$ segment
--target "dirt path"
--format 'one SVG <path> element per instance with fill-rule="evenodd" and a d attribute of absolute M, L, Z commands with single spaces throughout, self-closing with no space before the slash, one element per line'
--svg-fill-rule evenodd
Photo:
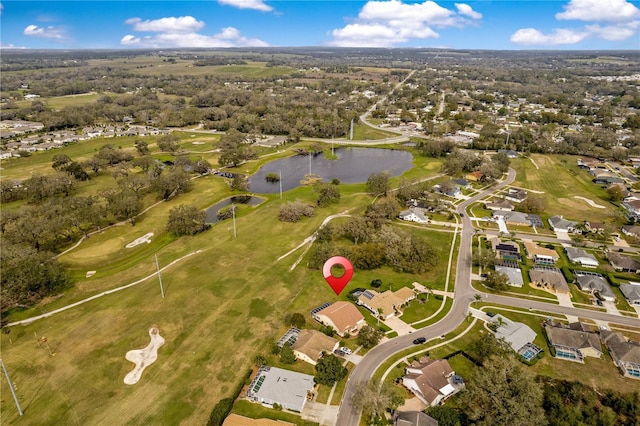
<path fill-rule="evenodd" d="M 574 198 L 579 199 L 580 199 L 586 202 L 591 206 L 595 208 L 603 209 L 607 207 L 596 203 L 592 200 L 584 197 L 578 196 L 574 196 Z"/>

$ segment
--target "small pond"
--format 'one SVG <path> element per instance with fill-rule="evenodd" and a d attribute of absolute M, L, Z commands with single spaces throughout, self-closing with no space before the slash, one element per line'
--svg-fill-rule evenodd
<path fill-rule="evenodd" d="M 268 173 L 282 174 L 282 190 L 286 191 L 301 186 L 301 181 L 305 179 L 311 168 L 311 174 L 321 177 L 324 182 L 329 182 L 336 177 L 343 183 L 356 183 L 365 182 L 372 173 L 387 171 L 393 176 L 398 176 L 412 168 L 412 155 L 407 151 L 376 148 L 339 148 L 334 150 L 338 159 L 330 160 L 321 154 L 309 157 L 301 155 L 275 160 L 264 165 L 253 175 L 249 179 L 251 193 L 277 193 L 280 189 L 280 182 L 267 182 L 265 178 Z"/>
<path fill-rule="evenodd" d="M 266 199 L 259 197 L 244 195 L 234 196 L 223 200 L 213 205 L 206 209 L 206 223 L 214 223 L 218 222 L 217 214 L 219 210 L 225 207 L 229 206 L 233 204 L 244 204 L 254 206 L 259 204 Z"/>

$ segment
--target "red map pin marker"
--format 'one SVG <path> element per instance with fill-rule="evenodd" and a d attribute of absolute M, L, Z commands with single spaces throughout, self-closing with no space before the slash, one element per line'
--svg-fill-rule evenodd
<path fill-rule="evenodd" d="M 325 279 L 337 295 L 339 295 L 349 282 L 353 276 L 353 266 L 349 260 L 341 256 L 333 256 L 324 263 L 323 270 L 323 275 Z M 345 272 L 342 277 L 336 277 L 332 275 L 331 270 L 334 265 L 340 265 L 344 268 Z"/>

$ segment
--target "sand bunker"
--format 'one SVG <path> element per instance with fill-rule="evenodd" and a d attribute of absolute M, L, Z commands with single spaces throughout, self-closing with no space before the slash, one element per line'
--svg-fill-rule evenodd
<path fill-rule="evenodd" d="M 149 334 L 151 338 L 149 345 L 143 349 L 133 350 L 127 352 L 125 358 L 130 361 L 136 364 L 135 368 L 125 376 L 124 383 L 131 385 L 138 382 L 145 368 L 157 360 L 157 351 L 165 342 L 164 338 L 160 337 L 158 328 L 153 327 L 149 329 Z"/>
<path fill-rule="evenodd" d="M 574 198 L 579 199 L 580 199 L 586 202 L 591 206 L 595 208 L 603 209 L 607 207 L 604 206 L 596 203 L 592 200 L 584 197 L 578 196 L 574 196 Z"/>
<path fill-rule="evenodd" d="M 151 242 L 150 238 L 154 235 L 153 231 L 138 238 L 125 246 L 127 248 L 132 248 L 140 244 L 145 243 L 151 243 Z"/>

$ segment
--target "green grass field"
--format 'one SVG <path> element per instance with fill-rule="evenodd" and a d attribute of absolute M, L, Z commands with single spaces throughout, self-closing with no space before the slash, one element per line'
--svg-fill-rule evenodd
<path fill-rule="evenodd" d="M 578 168 L 576 162 L 578 157 L 565 155 L 550 155 L 532 154 L 531 159 L 538 165 L 537 169 L 532 161 L 526 158 L 522 158 L 512 161 L 511 165 L 517 172 L 516 179 L 512 186 L 544 192 L 536 195 L 543 198 L 545 202 L 545 208 L 542 219 L 555 215 L 563 215 L 566 219 L 578 221 L 588 220 L 605 222 L 610 222 L 615 207 L 607 200 L 605 191 L 591 181 L 592 177 L 585 171 Z M 605 208 L 596 208 L 581 199 L 575 198 L 577 196 L 586 198 Z"/>

